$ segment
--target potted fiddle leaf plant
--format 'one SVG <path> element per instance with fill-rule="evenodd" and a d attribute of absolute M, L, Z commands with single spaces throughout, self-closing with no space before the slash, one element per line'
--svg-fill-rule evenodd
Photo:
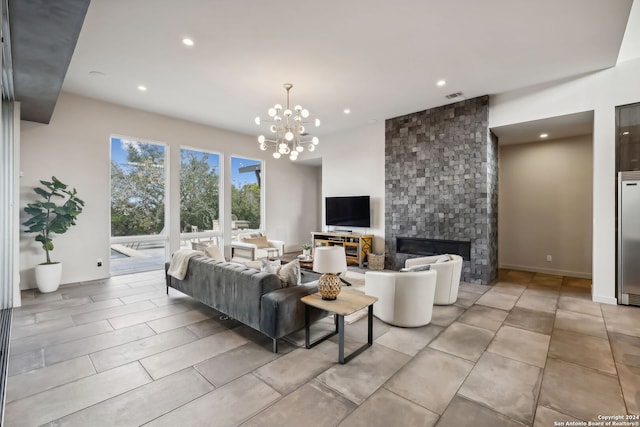
<path fill-rule="evenodd" d="M 36 281 L 39 290 L 44 293 L 56 291 L 60 283 L 62 271 L 62 264 L 51 260 L 50 252 L 54 250 L 53 235 L 65 234 L 71 226 L 76 225 L 76 218 L 83 211 L 84 201 L 78 198 L 76 188 L 71 189 L 53 175 L 50 181 L 40 181 L 43 187 L 35 187 L 34 192 L 41 198 L 33 203 L 28 203 L 24 210 L 29 218 L 22 224 L 28 228 L 26 232 L 36 234 L 35 240 L 41 244 L 46 256 L 46 262 L 37 265 L 35 269 Z"/>

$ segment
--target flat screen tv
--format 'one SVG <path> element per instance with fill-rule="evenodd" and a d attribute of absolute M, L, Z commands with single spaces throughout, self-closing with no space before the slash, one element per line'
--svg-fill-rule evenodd
<path fill-rule="evenodd" d="M 337 226 L 370 227 L 370 196 L 351 196 L 349 197 L 326 197 L 325 202 L 325 209 L 326 225 Z"/>

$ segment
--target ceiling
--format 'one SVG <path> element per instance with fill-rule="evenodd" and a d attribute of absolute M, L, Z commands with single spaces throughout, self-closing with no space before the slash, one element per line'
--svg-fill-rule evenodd
<path fill-rule="evenodd" d="M 275 103 L 286 103 L 282 83 L 292 82 L 291 104 L 301 104 L 323 123 L 313 134 L 321 137 L 389 118 L 487 94 L 493 94 L 615 66 L 633 0 L 541 0 L 533 1 L 495 0 L 404 0 L 398 3 L 385 0 L 325 0 L 320 2 L 204 0 L 93 0 L 90 4 L 62 87 L 65 91 L 252 135 L 262 132 L 253 121 Z M 464 97 L 448 101 L 444 95 L 463 91 Z M 191 48 L 183 45 L 182 38 L 191 37 L 196 44 Z M 435 84 L 441 78 L 448 82 L 442 88 Z M 139 84 L 148 87 L 145 93 L 136 89 Z"/>

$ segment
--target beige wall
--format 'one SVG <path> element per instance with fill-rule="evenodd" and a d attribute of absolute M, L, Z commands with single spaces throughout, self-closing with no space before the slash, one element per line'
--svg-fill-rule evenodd
<path fill-rule="evenodd" d="M 255 136 L 240 134 L 190 122 L 119 106 L 63 92 L 60 96 L 50 125 L 21 122 L 21 152 L 20 207 L 24 206 L 33 196 L 32 188 L 42 179 L 48 179 L 54 174 L 66 183 L 77 188 L 79 195 L 86 203 L 85 209 L 78 220 L 78 225 L 65 234 L 55 239 L 54 260 L 64 262 L 62 283 L 81 282 L 109 277 L 110 239 L 110 135 L 118 135 L 165 143 L 170 151 L 170 170 L 177 171 L 179 167 L 179 150 L 182 145 L 218 152 L 223 155 L 226 180 L 229 180 L 229 156 L 236 155 L 265 160 L 264 175 L 266 202 L 265 229 L 270 237 L 285 240 L 287 249 L 296 248 L 309 239 L 309 233 L 319 227 L 317 213 L 319 209 L 318 168 L 293 163 L 287 159 L 276 160 L 258 148 Z M 20 269 L 22 289 L 35 287 L 32 268 L 45 260 L 42 250 L 33 240 L 33 235 L 20 233 Z M 179 246 L 179 199 L 176 195 L 179 188 L 178 174 L 172 172 L 169 187 L 174 195 L 169 199 L 170 213 L 170 244 L 173 251 Z M 95 261 L 99 258 L 103 259 L 104 265 L 98 268 Z M 230 217 L 230 206 L 224 214 Z"/>
<path fill-rule="evenodd" d="M 571 138 L 499 147 L 499 179 L 498 250 L 500 267 L 582 277 L 591 277 L 592 267 L 592 233 L 593 155 L 592 134 Z M 552 255 L 552 261 L 545 260 L 547 255 Z"/>

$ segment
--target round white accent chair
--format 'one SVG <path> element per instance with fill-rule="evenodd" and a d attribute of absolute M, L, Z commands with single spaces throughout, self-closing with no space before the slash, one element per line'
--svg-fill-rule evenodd
<path fill-rule="evenodd" d="M 427 271 L 411 272 L 367 271 L 365 275 L 365 294 L 377 297 L 378 301 L 373 306 L 373 314 L 383 322 L 402 327 L 419 327 L 431 323 L 437 275 L 436 271 L 426 270 Z"/>
<path fill-rule="evenodd" d="M 434 303 L 436 305 L 451 305 L 457 300 L 463 262 L 463 258 L 458 255 L 437 255 L 426 257 L 412 258 L 405 260 L 405 267 L 410 268 L 425 265 L 430 265 L 430 270 L 437 271 L 437 279 Z"/>

